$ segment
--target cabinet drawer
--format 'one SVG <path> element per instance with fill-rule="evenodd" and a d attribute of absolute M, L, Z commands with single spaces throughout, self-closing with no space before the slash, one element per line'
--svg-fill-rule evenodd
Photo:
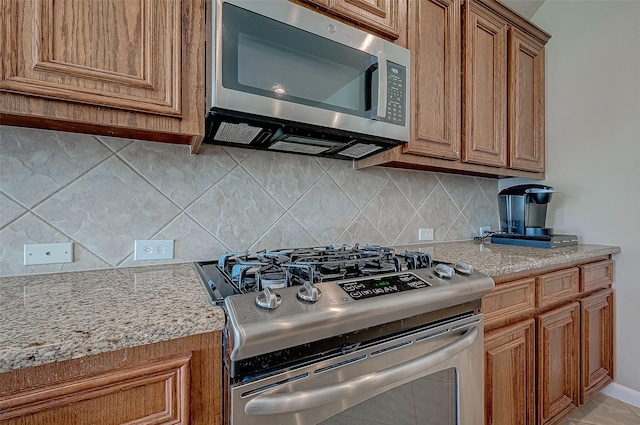
<path fill-rule="evenodd" d="M 572 268 L 570 269 L 562 270 L 540 276 L 536 279 L 536 307 L 545 307 L 556 304 L 560 302 L 571 298 L 579 293 L 579 268 Z"/>
<path fill-rule="evenodd" d="M 535 278 L 530 278 L 512 282 L 495 287 L 492 291 L 483 298 L 482 310 L 485 317 L 485 327 L 489 328 L 507 322 L 512 319 L 525 316 L 533 313 L 535 309 L 535 291 L 534 293 L 535 282 Z"/>
<path fill-rule="evenodd" d="M 579 292 L 584 293 L 590 292 L 596 289 L 604 288 L 608 288 L 613 282 L 614 264 L 614 260 L 606 260 L 598 262 L 579 266 L 581 275 Z"/>
<path fill-rule="evenodd" d="M 121 424 L 129 423 L 184 424 L 188 423 L 190 416 L 190 370 L 192 357 L 191 353 L 175 357 L 157 360 L 128 368 L 111 370 L 95 375 L 88 375 L 72 381 L 56 382 L 0 397 L 0 423 L 5 424 L 14 423 L 67 424 L 67 418 L 74 418 L 78 423 Z"/>

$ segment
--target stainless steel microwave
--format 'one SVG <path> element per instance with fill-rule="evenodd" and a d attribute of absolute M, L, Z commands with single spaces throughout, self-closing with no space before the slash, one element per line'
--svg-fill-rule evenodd
<path fill-rule="evenodd" d="M 205 143 L 210 143 L 345 159 L 359 159 L 404 144 L 409 137 L 410 53 L 407 49 L 298 5 L 285 0 L 210 0 L 207 4 L 207 111 Z"/>

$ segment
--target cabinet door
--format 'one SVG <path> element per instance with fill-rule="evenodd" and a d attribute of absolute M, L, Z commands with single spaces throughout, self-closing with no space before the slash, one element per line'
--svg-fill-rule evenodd
<path fill-rule="evenodd" d="M 0 425 L 44 424 L 49 425 L 90 424 L 112 425 L 121 424 L 163 424 L 222 425 L 222 373 L 221 332 L 217 331 L 143 346 L 125 348 L 120 350 L 0 373 Z"/>
<path fill-rule="evenodd" d="M 508 138 L 509 148 L 509 168 L 543 172 L 545 168 L 545 141 L 544 137 L 545 127 L 545 80 L 544 45 L 534 40 L 523 32 L 513 27 L 509 29 L 509 82 L 508 86 L 509 118 Z"/>
<path fill-rule="evenodd" d="M 199 144 L 204 131 L 204 0 L 112 0 L 90 1 L 66 0 L 0 0 L 3 36 L 0 42 L 2 57 L 0 64 L 0 107 L 3 123 L 15 125 L 183 143 Z"/>
<path fill-rule="evenodd" d="M 460 159 L 460 127 L 461 123 L 460 100 L 460 0 L 426 0 L 410 2 L 408 30 L 409 36 L 409 45 L 412 55 L 412 86 L 411 135 L 409 143 L 404 147 L 404 152 L 450 159 Z"/>
<path fill-rule="evenodd" d="M 485 425 L 532 425 L 534 421 L 535 404 L 534 400 L 534 319 L 529 319 L 512 326 L 501 328 L 485 334 Z"/>
<path fill-rule="evenodd" d="M 402 0 L 302 0 L 302 1 L 320 6 L 326 9 L 331 13 L 344 18 L 358 24 L 363 27 L 376 31 L 392 39 L 398 39 L 400 26 L 399 19 L 399 2 Z"/>
<path fill-rule="evenodd" d="M 538 410 L 538 425 L 546 424 L 565 416 L 578 406 L 579 342 L 579 305 L 576 301 L 536 317 L 537 384 Z"/>
<path fill-rule="evenodd" d="M 493 12 L 473 2 L 468 2 L 464 11 L 463 103 L 463 161 L 480 164 L 501 167 L 507 167 L 507 23 Z"/>
<path fill-rule="evenodd" d="M 3 72 L 3 80 L 0 87 L 4 90 L 28 95 L 178 117 L 181 113 L 181 41 L 182 21 L 181 2 L 154 0 L 144 2 L 125 0 L 82 1 L 67 0 L 49 1 L 20 0 L 5 2 L 14 21 L 8 28 L 10 37 L 16 44 L 11 50 L 16 54 L 8 55 Z"/>
<path fill-rule="evenodd" d="M 580 300 L 581 310 L 581 374 L 580 403 L 584 404 L 595 394 L 613 380 L 613 290 L 607 289 L 596 293 Z"/>

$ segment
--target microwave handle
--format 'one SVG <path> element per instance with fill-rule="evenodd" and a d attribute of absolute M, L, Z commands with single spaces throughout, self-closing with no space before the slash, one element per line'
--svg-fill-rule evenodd
<path fill-rule="evenodd" d="M 368 68 L 366 72 L 369 74 L 367 80 L 370 81 L 370 86 L 368 89 L 373 93 L 375 88 L 377 95 L 377 105 L 371 105 L 371 109 L 369 111 L 369 118 L 376 120 L 380 120 L 386 118 L 387 94 L 387 61 L 386 54 L 380 50 L 372 59 L 372 63 Z M 371 76 L 377 68 L 378 74 L 378 82 L 377 87 L 373 88 L 373 82 Z"/>
<path fill-rule="evenodd" d="M 477 324 L 468 329 L 462 336 L 446 345 L 413 360 L 382 370 L 323 387 L 290 393 L 281 393 L 260 395 L 249 401 L 245 406 L 245 413 L 249 415 L 266 415 L 292 413 L 302 410 L 317 407 L 389 386 L 396 386 L 418 376 L 425 371 L 464 351 L 476 341 L 481 331 Z"/>

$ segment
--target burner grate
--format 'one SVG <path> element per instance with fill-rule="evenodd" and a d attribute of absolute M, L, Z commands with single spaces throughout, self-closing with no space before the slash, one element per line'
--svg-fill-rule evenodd
<path fill-rule="evenodd" d="M 245 293 L 261 291 L 268 287 L 274 289 L 302 285 L 306 283 L 318 283 L 370 276 L 430 267 L 431 259 L 428 254 L 419 252 L 408 252 L 397 255 L 394 248 L 377 245 L 360 245 L 351 246 L 347 245 L 335 245 L 305 248 L 266 250 L 251 254 L 247 251 L 223 253 L 218 257 L 217 268 L 216 278 L 209 278 L 209 287 L 213 292 L 217 288 L 226 293 Z M 210 263 L 199 263 L 200 267 L 216 267 Z"/>

